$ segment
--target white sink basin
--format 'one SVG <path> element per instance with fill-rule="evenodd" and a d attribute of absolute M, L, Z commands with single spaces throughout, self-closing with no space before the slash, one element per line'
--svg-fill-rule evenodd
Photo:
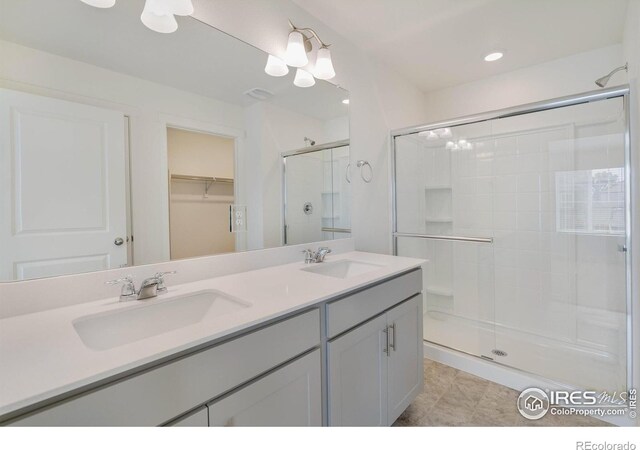
<path fill-rule="evenodd" d="M 221 316 L 251 306 L 250 304 L 231 297 L 215 290 L 204 290 L 184 295 L 168 298 L 157 297 L 139 302 L 125 308 L 114 311 L 85 316 L 73 321 L 73 326 L 85 345 L 93 350 L 106 350 L 195 324 L 201 322 L 207 315 L 214 316 Z"/>
<path fill-rule="evenodd" d="M 350 278 L 380 269 L 385 266 L 374 264 L 351 260 L 340 260 L 340 261 L 324 263 L 318 263 L 302 269 L 301 270 L 335 278 Z"/>

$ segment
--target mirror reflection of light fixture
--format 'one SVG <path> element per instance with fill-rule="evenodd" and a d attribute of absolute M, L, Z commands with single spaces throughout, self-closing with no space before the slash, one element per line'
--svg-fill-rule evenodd
<path fill-rule="evenodd" d="M 281 59 L 273 55 L 269 55 L 268 58 L 267 63 L 265 67 L 265 72 L 270 75 L 276 77 L 287 75 L 289 71 L 289 69 L 285 62 Z"/>
<path fill-rule="evenodd" d="M 110 8 L 114 6 L 116 1 L 117 0 L 80 0 L 85 4 L 99 8 Z"/>
<path fill-rule="evenodd" d="M 311 73 L 303 69 L 297 68 L 294 80 L 294 85 L 301 87 L 312 87 L 315 83 L 315 79 Z"/>
<path fill-rule="evenodd" d="M 194 8 L 191 0 L 145 0 L 145 4 L 142 13 L 140 17 L 143 24 L 154 31 L 162 33 L 171 33 L 177 30 L 178 25 L 174 15 L 187 16 L 193 14 Z M 109 8 L 115 6 L 116 0 L 80 0 L 84 3 L 99 8 Z"/>
<path fill-rule="evenodd" d="M 310 81 L 313 77 L 324 80 L 328 80 L 332 78 L 336 75 L 333 65 L 329 45 L 324 43 L 313 29 L 309 28 L 297 28 L 289 21 L 291 29 L 288 38 L 287 46 L 284 58 L 284 63 L 289 66 L 297 68 L 294 84 L 301 87 L 308 87 L 316 83 Z M 308 54 L 313 50 L 312 40 L 315 39 L 319 45 L 313 70 L 313 74 L 306 70 L 300 71 L 300 68 L 307 66 L 309 62 Z M 282 76 L 286 74 L 283 70 L 276 70 L 273 55 L 269 55 L 265 69 L 266 73 L 273 76 Z"/>
<path fill-rule="evenodd" d="M 177 30 L 178 26 L 175 15 L 186 16 L 191 15 L 194 10 L 191 0 L 146 0 L 144 8 L 140 18 L 143 24 L 154 31 L 162 33 L 171 33 Z"/>

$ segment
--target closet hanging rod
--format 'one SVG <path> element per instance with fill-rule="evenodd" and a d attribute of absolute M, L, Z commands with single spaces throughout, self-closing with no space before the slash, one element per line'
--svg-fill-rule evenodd
<path fill-rule="evenodd" d="M 213 177 L 197 176 L 187 175 L 171 174 L 171 179 L 185 180 L 190 181 L 201 181 L 217 183 L 234 183 L 234 179 L 230 178 L 217 177 Z"/>

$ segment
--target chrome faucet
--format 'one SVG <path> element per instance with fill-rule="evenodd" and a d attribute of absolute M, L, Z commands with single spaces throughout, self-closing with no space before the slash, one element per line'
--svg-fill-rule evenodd
<path fill-rule="evenodd" d="M 139 290 L 136 290 L 132 276 L 126 276 L 122 278 L 108 281 L 104 284 L 113 285 L 122 284 L 120 299 L 120 301 L 141 300 L 152 298 L 167 292 L 167 289 L 165 285 L 164 276 L 168 274 L 175 274 L 177 271 L 172 271 L 168 272 L 159 272 L 148 278 L 142 281 Z"/>
<path fill-rule="evenodd" d="M 327 254 L 332 252 L 329 247 L 321 247 L 315 252 L 310 249 L 306 249 L 302 251 L 305 255 L 305 261 L 304 259 L 305 264 L 315 263 L 319 263 L 323 262 Z"/>

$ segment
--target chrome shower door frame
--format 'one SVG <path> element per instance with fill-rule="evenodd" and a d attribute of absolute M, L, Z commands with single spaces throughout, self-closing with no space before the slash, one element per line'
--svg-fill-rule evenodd
<path fill-rule="evenodd" d="M 396 185 L 397 181 L 396 164 L 396 138 L 421 132 L 441 128 L 458 126 L 517 116 L 586 103 L 622 97 L 625 116 L 625 129 L 624 134 L 625 150 L 625 239 L 626 311 L 627 332 L 626 343 L 627 371 L 627 389 L 631 388 L 633 384 L 633 300 L 634 291 L 631 252 L 632 246 L 632 205 L 631 172 L 632 162 L 631 158 L 629 84 L 614 87 L 517 106 L 418 126 L 410 127 L 392 131 L 390 135 L 390 150 L 392 229 L 391 235 L 393 254 L 397 255 L 398 237 L 409 237 L 458 241 L 466 241 L 493 244 L 493 239 L 489 237 L 443 236 L 398 232 L 397 227 L 397 194 Z"/>

